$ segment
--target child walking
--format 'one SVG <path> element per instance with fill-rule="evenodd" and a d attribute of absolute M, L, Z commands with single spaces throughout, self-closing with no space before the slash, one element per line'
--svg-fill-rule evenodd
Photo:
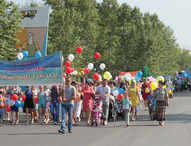
<path fill-rule="evenodd" d="M 128 93 L 126 90 L 124 93 L 124 97 L 122 99 L 122 108 L 125 114 L 125 116 L 126 126 L 129 127 L 129 113 L 131 110 L 131 103 L 132 105 L 130 97 L 128 97 Z"/>
<path fill-rule="evenodd" d="M 150 89 L 150 94 L 147 98 L 147 102 L 149 109 L 150 120 L 154 120 L 153 119 L 154 108 L 156 104 L 156 98 L 154 102 L 153 100 L 153 104 L 151 104 L 154 96 L 153 94 L 153 90 Z"/>
<path fill-rule="evenodd" d="M 4 124 L 3 123 L 4 115 L 7 109 L 7 107 L 5 99 L 2 94 L 3 94 L 1 90 L 0 93 L 0 125 Z"/>
<path fill-rule="evenodd" d="M 43 116 L 44 114 L 46 121 L 45 119 L 45 124 L 48 124 L 48 119 L 47 115 L 45 111 L 47 104 L 46 95 L 44 91 L 44 87 L 42 86 L 38 87 L 40 88 L 40 92 L 38 94 L 38 102 L 39 116 L 39 124 L 41 124 L 41 119 L 42 115 L 41 115 L 43 112 Z"/>

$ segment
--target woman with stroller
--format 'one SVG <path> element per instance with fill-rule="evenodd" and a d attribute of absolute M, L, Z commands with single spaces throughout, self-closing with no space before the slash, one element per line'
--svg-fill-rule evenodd
<path fill-rule="evenodd" d="M 134 79 L 131 81 L 131 85 L 133 86 L 129 87 L 129 97 L 131 98 L 132 106 L 132 121 L 135 121 L 136 120 L 135 109 L 138 105 L 139 107 L 140 97 L 139 93 L 139 89 L 140 88 L 136 87 L 136 82 Z"/>
<path fill-rule="evenodd" d="M 110 95 L 113 96 L 114 96 L 113 93 L 113 91 L 116 91 L 114 90 L 118 91 L 118 89 L 119 88 L 115 87 L 115 82 L 114 81 L 110 81 L 109 84 L 109 88 L 110 86 L 111 91 Z"/>
<path fill-rule="evenodd" d="M 94 92 L 93 87 L 94 86 L 90 87 L 90 83 L 87 81 L 86 80 L 85 87 L 80 91 L 82 91 L 84 96 L 83 97 L 83 111 L 85 112 L 87 119 L 87 125 L 91 124 L 90 123 L 91 113 L 93 110 L 93 102 L 92 97 L 95 96 L 95 90 Z"/>

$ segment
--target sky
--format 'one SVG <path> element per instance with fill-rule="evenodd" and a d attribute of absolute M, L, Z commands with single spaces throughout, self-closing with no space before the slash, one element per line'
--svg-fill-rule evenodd
<path fill-rule="evenodd" d="M 150 12 L 148 13 L 152 14 L 156 13 L 159 17 L 159 18 L 166 26 L 170 26 L 174 31 L 174 34 L 177 40 L 177 42 L 181 48 L 190 49 L 191 51 L 191 15 L 190 17 L 191 11 L 191 0 L 118 0 L 118 2 L 119 4 L 126 3 L 133 7 L 135 6 L 141 9 L 139 10 L 144 13 L 146 12 Z M 28 1 L 26 0 L 12 0 L 14 2 L 17 4 L 24 4 Z M 41 0 L 33 0 L 40 3 L 43 1 Z M 98 2 L 102 2 L 104 0 L 97 0 Z M 8 1 L 12 1 L 10 0 L 8 0 Z"/>

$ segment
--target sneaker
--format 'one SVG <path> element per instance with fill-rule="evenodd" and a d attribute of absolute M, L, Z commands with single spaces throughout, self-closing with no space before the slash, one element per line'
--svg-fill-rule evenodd
<path fill-rule="evenodd" d="M 69 133 L 72 133 L 72 130 L 69 130 Z"/>
<path fill-rule="evenodd" d="M 63 130 L 58 130 L 59 133 L 65 134 L 65 131 Z"/>
<path fill-rule="evenodd" d="M 0 126 L 4 125 L 2 124 L 4 123 L 0 123 Z"/>
<path fill-rule="evenodd" d="M 129 124 L 125 125 L 128 127 L 129 127 Z"/>
<path fill-rule="evenodd" d="M 107 121 L 106 122 L 105 120 L 104 125 L 107 125 Z"/>

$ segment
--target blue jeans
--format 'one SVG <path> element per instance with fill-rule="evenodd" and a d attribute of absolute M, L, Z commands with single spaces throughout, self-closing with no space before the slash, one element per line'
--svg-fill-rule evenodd
<path fill-rule="evenodd" d="M 0 111 L 0 119 L 4 119 L 5 109 L 6 108 L 1 108 Z"/>
<path fill-rule="evenodd" d="M 60 104 L 59 107 L 59 117 L 62 122 L 62 104 Z"/>
<path fill-rule="evenodd" d="M 50 107 L 50 111 L 54 120 L 54 122 L 58 122 L 59 116 L 59 102 L 51 102 Z M 55 111 L 54 112 L 54 110 L 55 110 Z"/>
<path fill-rule="evenodd" d="M 72 117 L 73 109 L 73 105 L 68 105 L 62 104 L 62 119 L 61 130 L 65 130 L 65 126 L 66 122 L 67 113 L 68 111 L 68 130 L 72 130 Z"/>

